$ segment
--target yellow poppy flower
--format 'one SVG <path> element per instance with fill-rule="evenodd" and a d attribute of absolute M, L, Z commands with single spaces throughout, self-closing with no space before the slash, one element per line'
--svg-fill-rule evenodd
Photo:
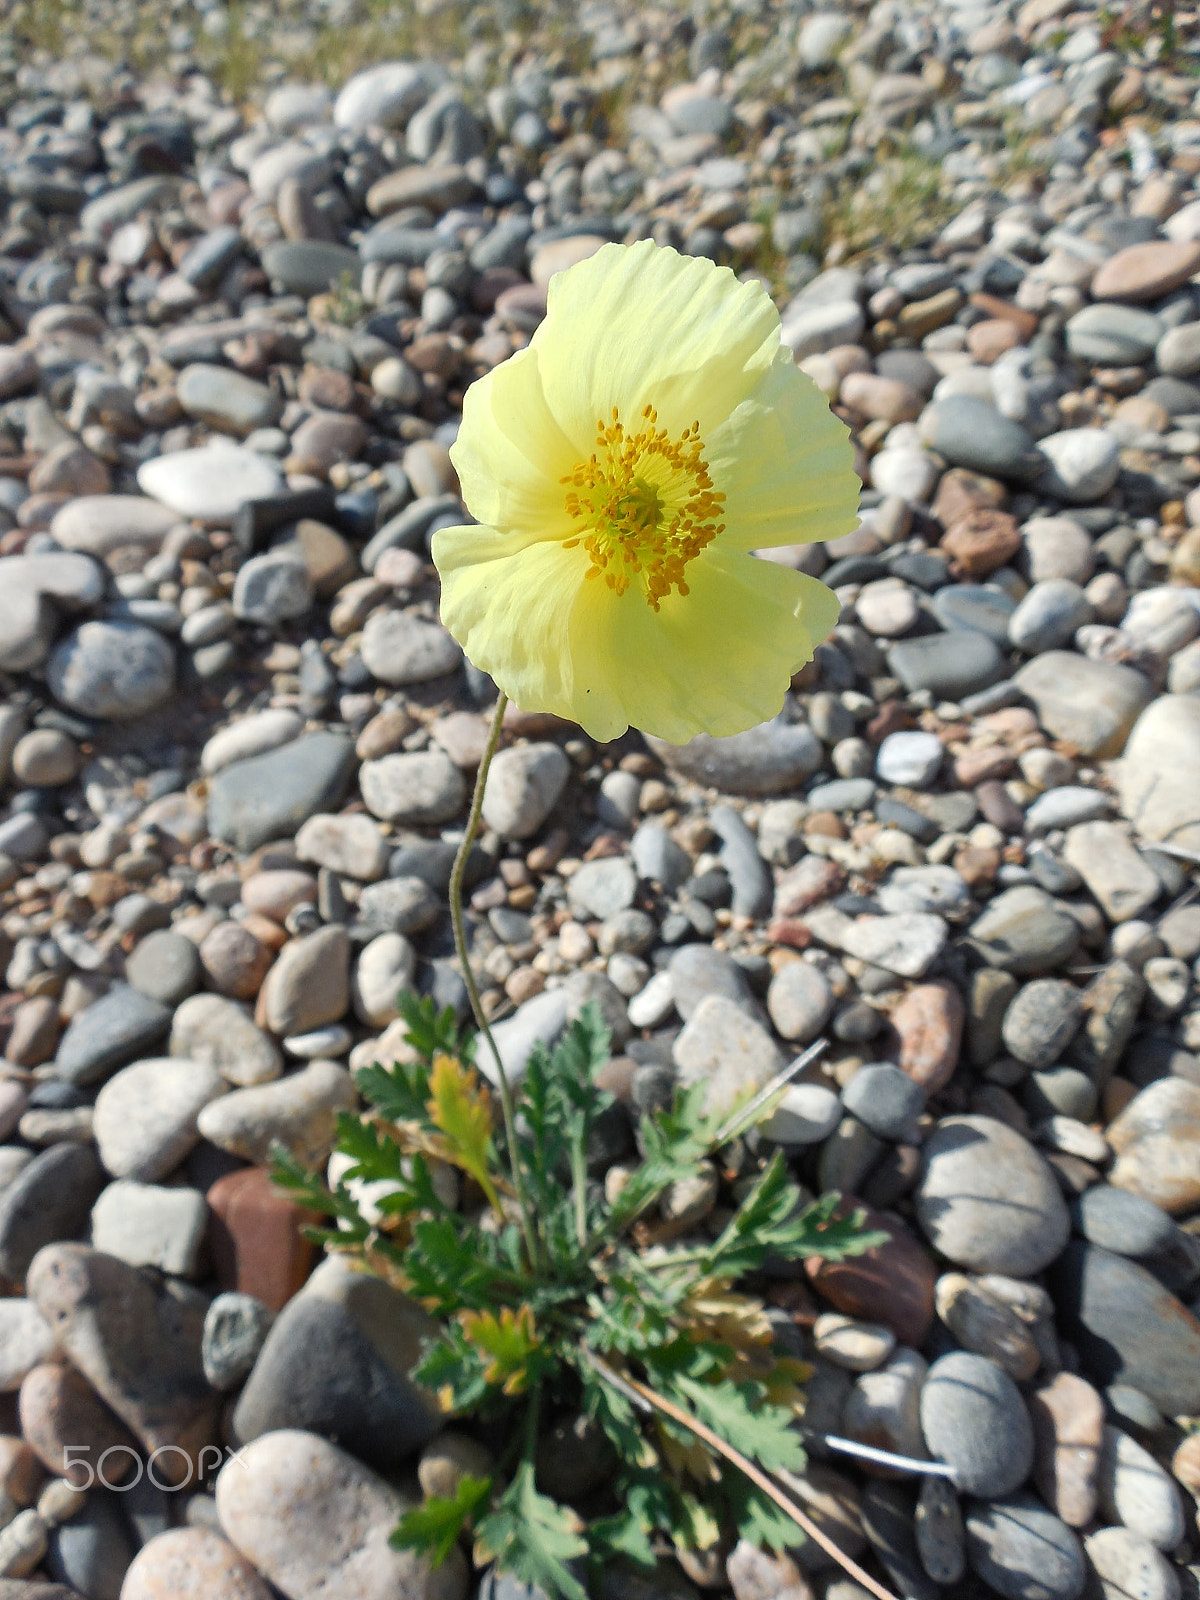
<path fill-rule="evenodd" d="M 475 525 L 444 529 L 432 541 L 442 584 L 441 618 L 469 656 L 523 709 L 555 712 L 605 742 L 633 726 L 678 744 L 701 732 L 723 735 L 746 730 L 780 711 L 790 679 L 837 622 L 838 601 L 819 581 L 753 555 L 754 549 L 841 537 L 856 526 L 858 491 L 847 430 L 780 342 L 780 318 L 764 288 L 706 260 L 647 243 L 608 246 L 550 281 L 547 316 L 527 346 L 469 388 L 451 457 Z"/>

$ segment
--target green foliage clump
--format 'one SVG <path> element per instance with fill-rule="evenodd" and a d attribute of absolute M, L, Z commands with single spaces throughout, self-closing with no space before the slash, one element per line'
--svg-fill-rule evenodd
<path fill-rule="evenodd" d="M 515 1104 L 516 1149 L 506 1149 L 487 1087 L 472 1065 L 474 1040 L 460 1032 L 451 1013 L 406 995 L 402 1002 L 413 1060 L 391 1067 L 371 1066 L 356 1076 L 369 1112 L 340 1117 L 338 1146 L 354 1163 L 332 1188 L 285 1156 L 277 1157 L 276 1180 L 303 1205 L 334 1220 L 314 1235 L 330 1249 L 352 1255 L 442 1319 L 443 1333 L 428 1345 L 413 1376 L 435 1392 L 448 1416 L 496 1425 L 510 1443 L 491 1478 L 463 1476 L 452 1496 L 431 1498 L 403 1517 L 393 1541 L 439 1562 L 470 1532 L 477 1555 L 559 1600 L 586 1600 L 585 1574 L 617 1557 L 651 1570 L 662 1548 L 708 1548 L 733 1532 L 776 1550 L 803 1540 L 793 1520 L 695 1432 L 646 1401 L 654 1395 L 769 1473 L 802 1471 L 806 1456 L 795 1424 L 807 1368 L 776 1351 L 764 1306 L 736 1286 L 775 1258 L 844 1257 L 876 1244 L 831 1196 L 806 1206 L 778 1152 L 766 1163 L 721 1232 L 711 1240 L 675 1239 L 648 1215 L 669 1186 L 688 1178 L 768 1106 L 754 1105 L 739 1119 L 706 1112 L 703 1087 L 683 1091 L 669 1111 L 642 1121 L 640 1165 L 607 1191 L 588 1174 L 593 1132 L 613 1101 L 596 1083 L 610 1043 L 596 1008 L 589 1005 L 553 1051 L 535 1048 Z M 539 1488 L 535 1456 L 539 1430 L 550 1407 L 587 1415 L 606 1439 L 614 1463 L 606 1502 L 588 1522 Z M 461 1206 L 447 1203 L 438 1165 L 457 1168 L 467 1197 Z M 372 1216 L 359 1203 L 362 1184 L 372 1185 Z"/>

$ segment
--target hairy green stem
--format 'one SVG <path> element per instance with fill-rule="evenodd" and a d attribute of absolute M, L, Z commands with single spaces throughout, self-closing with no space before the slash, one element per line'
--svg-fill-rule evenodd
<path fill-rule="evenodd" d="M 478 831 L 488 772 L 498 744 L 508 697 L 500 691 L 477 774 L 466 827 L 452 866 L 448 893 L 455 945 L 476 1024 L 491 1053 L 501 1102 L 511 1174 L 531 1269 L 537 1272 L 540 1262 L 538 1237 L 528 1199 L 519 1157 L 514 1103 L 510 1084 L 496 1043 L 484 1011 L 468 953 L 463 912 L 463 886 L 467 862 Z"/>

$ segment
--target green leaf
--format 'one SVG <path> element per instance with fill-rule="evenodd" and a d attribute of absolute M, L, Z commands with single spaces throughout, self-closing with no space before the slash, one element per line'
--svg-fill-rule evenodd
<path fill-rule="evenodd" d="M 449 1324 L 437 1339 L 430 1341 L 412 1372 L 414 1380 L 435 1393 L 443 1412 L 459 1414 L 475 1409 L 487 1399 L 489 1392 L 482 1353 L 468 1342 L 458 1324 Z"/>
<path fill-rule="evenodd" d="M 612 1207 L 612 1225 L 618 1231 L 631 1223 L 672 1183 L 693 1175 L 696 1165 L 710 1154 L 719 1121 L 704 1111 L 708 1085 L 696 1084 L 680 1091 L 671 1110 L 643 1120 L 640 1128 L 644 1159 L 642 1165 L 631 1175 Z"/>
<path fill-rule="evenodd" d="M 428 1067 L 437 1053 L 448 1053 L 469 1062 L 474 1051 L 474 1035 L 460 1028 L 452 1008 L 447 1007 L 439 1012 L 433 997 L 419 997 L 411 991 L 404 991 L 398 998 L 398 1009 L 406 1025 L 408 1042 Z"/>
<path fill-rule="evenodd" d="M 443 1318 L 464 1309 L 486 1310 L 517 1295 L 524 1299 L 528 1280 L 511 1266 L 512 1256 L 508 1248 L 514 1229 L 506 1229 L 499 1235 L 489 1234 L 454 1213 L 424 1217 L 413 1227 L 413 1235 L 404 1259 L 404 1269 L 410 1284 L 410 1293 Z"/>
<path fill-rule="evenodd" d="M 533 1463 L 522 1460 L 511 1483 L 490 1514 L 476 1525 L 477 1554 L 484 1560 L 493 1559 L 500 1570 L 511 1573 L 520 1583 L 540 1586 L 552 1600 L 588 1600 L 587 1592 L 566 1564 L 586 1555 L 588 1548 L 577 1514 L 537 1491 Z"/>
<path fill-rule="evenodd" d="M 722 1472 L 721 1494 L 729 1508 L 740 1536 L 757 1547 L 780 1552 L 804 1545 L 807 1537 L 802 1529 L 773 1501 L 732 1465 L 725 1465 Z"/>
<path fill-rule="evenodd" d="M 360 1244 L 368 1238 L 371 1229 L 362 1217 L 357 1204 L 343 1184 L 331 1190 L 318 1175 L 309 1171 L 279 1142 L 272 1145 L 270 1153 L 273 1183 L 304 1209 L 323 1215 L 337 1218 L 342 1226 L 328 1229 L 305 1229 L 307 1235 L 320 1244 L 337 1242 L 343 1245 Z"/>
<path fill-rule="evenodd" d="M 490 1494 L 493 1479 L 463 1474 L 453 1496 L 428 1498 L 423 1504 L 404 1513 L 389 1542 L 393 1548 L 414 1550 L 425 1555 L 436 1570 L 448 1559 L 467 1525 Z"/>
<path fill-rule="evenodd" d="M 648 1479 L 638 1479 L 618 1486 L 618 1497 L 623 1502 L 620 1510 L 609 1516 L 593 1520 L 588 1527 L 589 1563 L 593 1570 L 621 1557 L 648 1572 L 656 1569 L 658 1560 L 649 1534 L 656 1528 L 669 1526 L 665 1495 Z"/>
<path fill-rule="evenodd" d="M 731 1379 L 707 1384 L 684 1374 L 673 1379 L 672 1386 L 681 1402 L 690 1408 L 695 1416 L 721 1438 L 769 1472 L 781 1470 L 801 1472 L 807 1462 L 802 1440 L 792 1426 L 792 1413 L 783 1407 L 762 1402 L 763 1386 L 754 1382 L 735 1383 Z"/>
<path fill-rule="evenodd" d="M 376 1064 L 361 1068 L 354 1075 L 356 1084 L 364 1099 L 389 1121 L 398 1123 L 411 1122 L 423 1127 L 428 1126 L 429 1068 L 426 1064 L 395 1063 L 388 1067 Z"/>

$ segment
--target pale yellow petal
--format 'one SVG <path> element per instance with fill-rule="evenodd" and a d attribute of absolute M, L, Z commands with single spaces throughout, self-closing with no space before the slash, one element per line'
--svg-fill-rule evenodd
<path fill-rule="evenodd" d="M 788 350 L 781 350 L 759 385 L 706 440 L 706 452 L 715 487 L 725 495 L 723 543 L 743 550 L 838 539 L 857 527 L 860 482 L 853 470 L 854 457 L 847 426 L 831 412 L 824 394 L 795 365 Z"/>
<path fill-rule="evenodd" d="M 566 550 L 561 544 L 503 533 L 489 526 L 445 529 L 434 535 L 432 554 L 442 579 L 441 619 L 475 665 L 489 674 L 522 710 L 547 711 L 581 723 L 599 740 L 615 738 L 629 725 L 609 686 L 616 664 L 598 662 L 580 648 L 579 612 L 587 613 L 591 592 L 603 584 L 585 579 L 590 560 L 581 549 Z"/>
<path fill-rule="evenodd" d="M 544 395 L 537 352 L 528 348 L 517 353 L 470 386 L 464 395 L 462 424 L 450 453 L 468 511 L 481 522 L 552 538 L 566 538 L 570 525 L 564 509 L 564 491 L 560 479 L 574 467 L 579 454 L 560 429 Z"/>
<path fill-rule="evenodd" d="M 698 420 L 701 437 L 754 389 L 779 349 L 779 316 L 760 282 L 740 283 L 730 269 L 644 241 L 633 246 L 605 245 L 594 255 L 550 280 L 547 316 L 531 341 L 540 358 L 544 391 L 552 412 L 585 457 L 593 451 L 597 421 L 609 419 L 615 407 L 628 427 L 651 404 L 672 438 Z"/>
<path fill-rule="evenodd" d="M 612 664 L 623 709 L 630 725 L 678 744 L 702 732 L 726 736 L 759 724 L 780 712 L 791 677 L 805 664 L 836 623 L 840 607 L 833 593 L 815 579 L 715 544 L 688 566 L 689 595 L 672 594 L 655 613 L 630 591 L 608 610 L 602 659 Z"/>
<path fill-rule="evenodd" d="M 655 613 L 635 586 L 619 597 L 598 578 L 587 578 L 587 557 L 544 542 L 517 549 L 498 531 L 483 527 L 439 532 L 434 539 L 434 556 L 443 577 L 442 619 L 467 653 L 522 709 L 549 711 L 576 721 L 597 741 L 616 739 L 630 725 L 677 743 L 700 733 L 727 734 L 745 730 L 779 712 L 790 680 L 837 621 L 838 604 L 830 591 L 813 579 L 738 552 L 712 547 L 688 567 L 689 595 L 671 594 Z"/>

